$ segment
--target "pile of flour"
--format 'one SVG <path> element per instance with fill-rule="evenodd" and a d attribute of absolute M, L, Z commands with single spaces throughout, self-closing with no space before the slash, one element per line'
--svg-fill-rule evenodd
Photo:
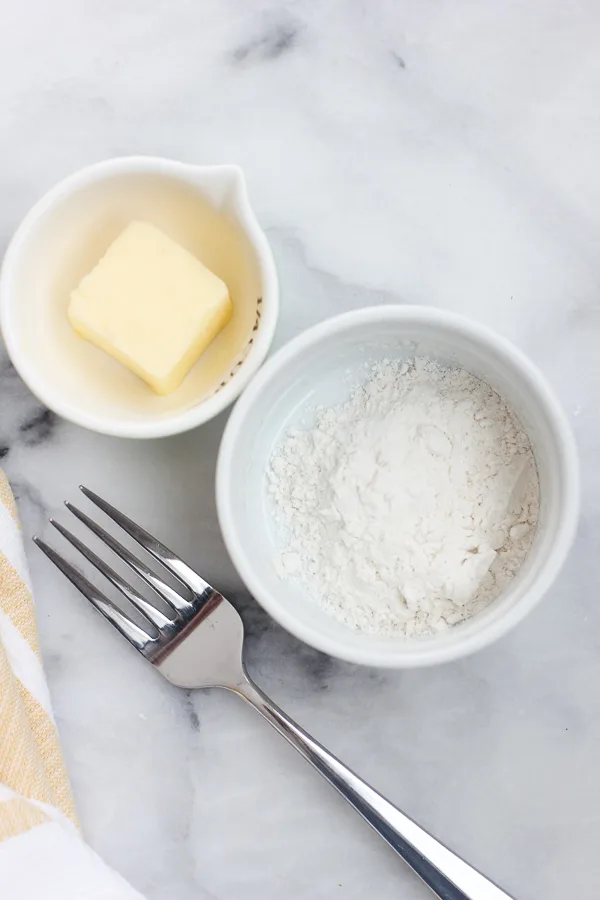
<path fill-rule="evenodd" d="M 369 369 L 366 379 L 343 405 L 316 409 L 313 427 L 287 433 L 273 451 L 268 474 L 269 489 L 285 544 L 274 560 L 280 577 L 300 580 L 321 608 L 351 628 L 378 635 L 417 635 L 439 631 L 465 620 L 491 602 L 519 568 L 531 544 L 538 516 L 539 490 L 536 467 L 529 441 L 512 410 L 490 387 L 463 369 L 441 366 L 425 358 L 416 358 L 407 363 L 386 360 Z"/>

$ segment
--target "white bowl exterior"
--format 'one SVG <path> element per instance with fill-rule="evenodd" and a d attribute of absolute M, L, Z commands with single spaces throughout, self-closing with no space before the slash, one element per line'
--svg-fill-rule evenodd
<path fill-rule="evenodd" d="M 250 206 L 242 170 L 236 165 L 197 166 L 166 159 L 147 157 L 124 157 L 105 161 L 80 170 L 51 189 L 29 212 L 15 233 L 4 259 L 0 281 L 0 326 L 12 363 L 34 394 L 47 406 L 65 418 L 89 429 L 116 436 L 136 438 L 154 438 L 186 431 L 208 421 L 233 402 L 263 362 L 273 339 L 279 308 L 279 294 L 277 274 L 271 250 Z M 30 293 L 25 288 L 24 273 L 36 263 L 36 241 L 44 242 L 48 232 L 60 253 L 61 233 L 52 233 L 65 203 L 76 197 L 79 192 L 97 184 L 108 183 L 116 177 L 145 175 L 177 179 L 194 187 L 214 207 L 228 212 L 241 228 L 252 247 L 258 269 L 262 300 L 261 325 L 245 358 L 224 388 L 187 408 L 170 413 L 147 414 L 145 410 L 135 417 L 113 417 L 86 404 L 64 397 L 48 354 L 37 353 L 28 322 L 38 314 L 35 304 L 25 314 L 19 304 L 30 303 Z"/>
<path fill-rule="evenodd" d="M 315 648 L 345 660 L 374 666 L 409 667 L 445 662 L 476 651 L 501 636 L 537 604 L 556 576 L 574 539 L 579 507 L 578 459 L 571 431 L 561 408 L 542 375 L 528 359 L 509 342 L 484 327 L 453 314 L 432 308 L 384 306 L 344 314 L 314 327 L 280 350 L 261 370 L 235 406 L 224 433 L 217 467 L 217 506 L 222 532 L 233 562 L 253 596 L 285 628 Z M 272 562 L 273 547 L 265 489 L 265 469 L 274 442 L 311 395 L 320 402 L 336 402 L 334 384 L 341 385 L 344 369 L 356 367 L 363 360 L 385 356 L 408 357 L 420 354 L 461 365 L 494 387 L 515 409 L 531 439 L 537 462 L 541 494 L 540 520 L 530 553 L 515 579 L 489 607 L 468 622 L 443 633 L 420 639 L 378 638 L 352 631 L 323 612 L 297 585 L 279 580 Z"/>

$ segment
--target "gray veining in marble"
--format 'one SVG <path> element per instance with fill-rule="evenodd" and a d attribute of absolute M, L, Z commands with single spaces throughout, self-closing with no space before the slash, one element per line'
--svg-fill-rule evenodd
<path fill-rule="evenodd" d="M 600 892 L 600 566 L 600 486 L 598 405 L 600 364 L 600 8 L 595 0 L 500 2 L 393 0 L 317 2 L 313 0 L 104 0 L 25 0 L 5 6 L 0 39 L 0 101 L 4 126 L 0 152 L 0 240 L 3 246 L 30 205 L 51 185 L 80 165 L 121 153 L 161 154 L 198 162 L 238 161 L 246 171 L 254 207 L 272 243 L 281 276 L 283 308 L 276 344 L 335 312 L 384 301 L 435 304 L 473 315 L 511 337 L 541 365 L 564 403 L 579 440 L 584 476 L 583 513 L 578 541 L 564 573 L 542 606 L 511 636 L 469 660 L 428 671 L 398 673 L 361 669 L 325 658 L 283 633 L 249 598 L 226 556 L 215 517 L 213 481 L 216 454 L 225 416 L 189 435 L 156 442 L 124 442 L 90 434 L 51 416 L 30 396 L 0 350 L 0 456 L 19 498 L 26 539 L 84 482 L 110 497 L 173 546 L 240 606 L 248 625 L 248 665 L 259 683 L 296 718 L 401 806 L 523 900 L 595 900 Z M 152 900 L 300 900 L 425 899 L 426 892 L 384 846 L 250 710 L 224 693 L 186 694 L 167 685 L 117 638 L 29 545 L 43 648 L 56 713 L 86 836 L 95 848 Z"/>

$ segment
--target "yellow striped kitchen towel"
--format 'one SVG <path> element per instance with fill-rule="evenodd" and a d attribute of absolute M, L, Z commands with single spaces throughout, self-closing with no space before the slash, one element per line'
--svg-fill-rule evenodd
<path fill-rule="evenodd" d="M 34 613 L 34 605 L 15 503 L 6 478 L 0 469 L 0 897 L 11 900 L 140 900 L 140 895 L 103 863 L 81 838 L 67 774 L 65 769 L 43 669 Z"/>

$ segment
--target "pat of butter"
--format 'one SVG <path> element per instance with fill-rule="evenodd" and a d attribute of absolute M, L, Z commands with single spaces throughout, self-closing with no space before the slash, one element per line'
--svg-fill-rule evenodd
<path fill-rule="evenodd" d="M 232 313 L 232 304 L 226 284 L 189 252 L 151 224 L 134 220 L 112 243 L 103 257 L 72 293 L 68 314 L 71 324 L 80 335 L 105 351 L 147 382 L 157 394 L 165 395 L 175 390 L 204 351 L 228 322 Z"/>

